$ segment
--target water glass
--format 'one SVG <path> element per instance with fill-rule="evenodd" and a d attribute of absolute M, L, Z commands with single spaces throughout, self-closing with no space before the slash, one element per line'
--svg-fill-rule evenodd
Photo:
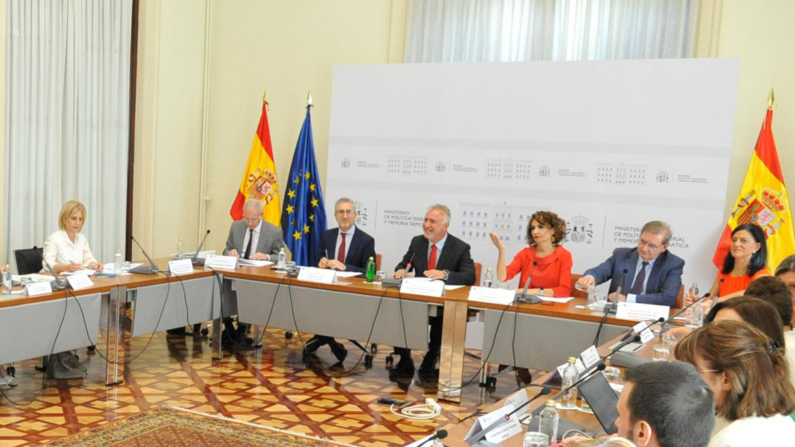
<path fill-rule="evenodd" d="M 528 431 L 524 436 L 523 441 L 523 447 L 549 447 L 550 443 L 549 437 L 544 433 Z"/>
<path fill-rule="evenodd" d="M 129 261 L 123 261 L 123 266 L 122 268 L 123 272 L 129 272 L 129 271 L 131 267 L 131 262 Z"/>
<path fill-rule="evenodd" d="M 669 357 L 671 351 L 669 346 L 666 346 L 662 344 L 654 345 L 653 352 L 653 361 L 667 361 Z"/>
<path fill-rule="evenodd" d="M 385 271 L 377 271 L 376 274 L 376 281 L 381 283 L 386 276 Z"/>
<path fill-rule="evenodd" d="M 669 332 L 665 332 L 661 337 L 662 344 L 665 346 L 672 347 L 676 345 L 677 343 L 677 339 L 675 335 L 673 333 Z"/>
<path fill-rule="evenodd" d="M 621 373 L 619 369 L 614 367 L 606 367 L 603 372 L 603 376 L 604 376 L 608 383 L 620 384 Z"/>

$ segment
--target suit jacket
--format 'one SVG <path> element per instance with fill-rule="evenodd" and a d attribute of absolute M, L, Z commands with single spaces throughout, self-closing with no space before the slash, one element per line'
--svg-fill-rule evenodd
<path fill-rule="evenodd" d="M 476 282 L 475 273 L 475 266 L 470 254 L 470 245 L 448 233 L 446 242 L 436 264 L 436 270 L 449 270 L 449 275 L 446 284 L 451 285 L 472 285 Z M 423 276 L 428 264 L 429 241 L 423 234 L 412 238 L 409 248 L 402 261 L 396 266 L 395 270 L 405 269 L 410 259 L 415 271 L 415 276 L 419 277 Z"/>
<path fill-rule="evenodd" d="M 681 278 L 685 261 L 666 250 L 655 260 L 648 279 L 645 294 L 636 296 L 636 302 L 641 303 L 674 306 L 681 286 Z M 621 277 L 625 276 L 622 294 L 626 295 L 632 284 L 638 263 L 639 256 L 637 248 L 616 248 L 611 257 L 597 267 L 588 270 L 583 274 L 593 276 L 598 285 L 612 278 L 608 293 L 615 292 L 621 282 Z M 622 273 L 626 268 L 627 274 Z"/>
<path fill-rule="evenodd" d="M 252 247 L 251 255 L 257 252 L 274 256 L 278 256 L 280 250 L 284 245 L 283 238 L 283 234 L 281 229 L 263 220 L 257 245 L 257 247 Z M 232 222 L 223 255 L 227 255 L 232 249 L 236 249 L 241 257 L 244 255 L 245 249 L 243 245 L 248 227 L 244 220 Z"/>
<path fill-rule="evenodd" d="M 354 233 L 345 257 L 345 263 L 347 271 L 366 273 L 367 264 L 370 257 L 376 258 L 376 253 L 374 247 L 374 238 L 369 235 L 357 227 Z M 329 259 L 336 259 L 336 243 L 339 233 L 339 228 L 334 228 L 326 231 L 323 235 L 321 249 L 322 257 L 328 252 Z"/>

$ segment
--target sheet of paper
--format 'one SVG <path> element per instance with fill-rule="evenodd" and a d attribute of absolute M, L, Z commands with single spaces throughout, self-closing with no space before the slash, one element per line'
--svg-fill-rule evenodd
<path fill-rule="evenodd" d="M 42 274 L 32 273 L 34 274 L 22 275 L 12 275 L 12 280 L 16 282 L 22 283 L 33 282 L 49 282 L 54 280 L 53 275 L 46 274 Z"/>
<path fill-rule="evenodd" d="M 515 293 L 514 290 L 480 287 L 471 287 L 468 299 L 470 301 L 482 302 L 494 304 L 499 304 L 506 305 L 514 301 L 515 297 Z"/>
<path fill-rule="evenodd" d="M 239 259 L 239 264 L 242 265 L 261 267 L 272 265 L 274 264 L 273 262 L 265 260 L 256 260 L 242 259 L 243 258 Z"/>
<path fill-rule="evenodd" d="M 95 270 L 87 269 L 83 269 L 75 272 L 63 272 L 62 274 L 63 276 L 82 275 L 93 276 L 96 272 Z"/>
<path fill-rule="evenodd" d="M 345 278 L 358 276 L 363 275 L 359 272 L 339 271 L 337 271 L 337 275 L 336 273 L 337 278 Z"/>
<path fill-rule="evenodd" d="M 454 290 L 465 287 L 466 286 L 460 285 L 445 285 L 444 288 L 446 290 Z"/>
<path fill-rule="evenodd" d="M 573 297 L 555 298 L 557 297 L 545 297 L 539 296 L 539 298 L 543 301 L 558 303 L 567 303 L 574 299 Z"/>
<path fill-rule="evenodd" d="M 106 275 L 115 273 L 115 267 L 114 263 L 108 263 L 103 265 L 103 270 L 101 273 Z M 144 264 L 142 263 L 131 263 L 130 265 L 130 269 L 138 267 Z M 126 269 L 125 271 L 124 269 L 123 275 L 129 274 Z"/>

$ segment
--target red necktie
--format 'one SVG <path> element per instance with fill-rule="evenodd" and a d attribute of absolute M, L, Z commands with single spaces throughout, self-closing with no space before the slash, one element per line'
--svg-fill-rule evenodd
<path fill-rule="evenodd" d="M 433 244 L 431 249 L 430 254 L 428 261 L 428 266 L 427 270 L 435 270 L 436 268 L 437 254 L 437 248 L 435 244 Z"/>
<path fill-rule="evenodd" d="M 338 253 L 337 258 L 338 261 L 344 263 L 345 259 L 345 254 L 346 254 L 345 250 L 346 242 L 346 233 L 342 232 L 344 233 L 341 233 L 342 239 L 342 241 L 340 245 Z"/>

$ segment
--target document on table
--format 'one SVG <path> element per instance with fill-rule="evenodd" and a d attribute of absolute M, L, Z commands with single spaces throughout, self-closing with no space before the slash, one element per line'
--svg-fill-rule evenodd
<path fill-rule="evenodd" d="M 337 278 L 345 278 L 359 276 L 362 274 L 359 272 L 339 271 L 338 270 L 336 274 Z"/>
<path fill-rule="evenodd" d="M 12 280 L 19 283 L 38 282 L 47 282 L 55 280 L 52 275 L 39 274 L 33 273 L 34 274 L 20 275 L 12 275 Z"/>
<path fill-rule="evenodd" d="M 466 286 L 460 285 L 445 285 L 444 288 L 446 290 L 455 290 L 461 288 Z"/>
<path fill-rule="evenodd" d="M 93 276 L 96 272 L 96 270 L 88 269 L 84 269 L 74 272 L 62 272 L 62 275 L 65 276 L 79 275 L 82 274 L 89 276 Z"/>
<path fill-rule="evenodd" d="M 558 303 L 567 303 L 574 299 L 575 298 L 571 297 L 559 298 L 551 297 L 537 296 L 543 301 Z"/>
<path fill-rule="evenodd" d="M 239 264 L 257 267 L 262 267 L 271 265 L 275 264 L 271 261 L 263 260 L 255 260 L 245 259 L 241 258 L 240 260 L 239 258 Z"/>
<path fill-rule="evenodd" d="M 115 267 L 114 263 L 107 263 L 109 264 L 104 264 L 102 272 L 99 272 L 104 276 L 109 276 L 115 274 Z M 129 268 L 132 269 L 143 265 L 142 263 L 131 263 Z M 126 269 L 118 276 L 131 275 Z"/>

